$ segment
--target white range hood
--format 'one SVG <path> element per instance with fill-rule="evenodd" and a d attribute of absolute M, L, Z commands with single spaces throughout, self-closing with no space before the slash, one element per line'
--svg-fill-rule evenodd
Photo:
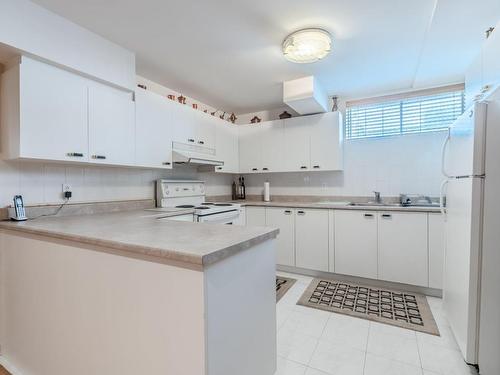
<path fill-rule="evenodd" d="M 329 99 L 326 93 L 319 84 L 317 80 L 314 76 L 308 76 L 302 78 L 283 82 L 283 99 L 284 103 L 301 115 L 304 115 L 327 112 L 328 111 Z"/>
<path fill-rule="evenodd" d="M 185 144 L 186 143 L 173 142 L 172 159 L 174 165 L 178 164 L 198 166 L 223 166 L 224 162 L 220 160 L 217 160 L 216 155 L 215 149 L 195 145 Z"/>

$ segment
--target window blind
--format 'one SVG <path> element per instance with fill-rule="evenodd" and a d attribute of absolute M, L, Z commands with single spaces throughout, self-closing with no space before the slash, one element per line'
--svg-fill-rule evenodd
<path fill-rule="evenodd" d="M 464 112 L 465 97 L 463 89 L 455 90 L 420 96 L 413 95 L 390 100 L 386 98 L 380 100 L 372 99 L 364 103 L 348 105 L 346 112 L 345 133 L 347 139 L 379 137 L 446 130 L 453 121 Z"/>

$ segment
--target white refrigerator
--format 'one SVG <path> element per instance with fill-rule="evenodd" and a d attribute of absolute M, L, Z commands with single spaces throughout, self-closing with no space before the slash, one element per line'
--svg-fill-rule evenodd
<path fill-rule="evenodd" d="M 490 272 L 485 264 L 497 261 L 500 247 L 500 222 L 495 216 L 500 213 L 500 207 L 497 201 L 500 196 L 500 152 L 499 109 L 500 103 L 492 99 L 475 105 L 466 111 L 450 128 L 448 137 L 443 147 L 442 173 L 446 176 L 446 219 L 446 245 L 443 294 L 443 306 L 456 340 L 466 362 L 479 365 L 482 375 L 500 375 L 500 363 L 498 353 L 493 356 L 488 353 L 493 349 L 500 353 L 500 282 L 497 275 L 500 271 Z M 496 269 L 500 270 L 500 264 L 496 262 Z M 496 214 L 491 210 L 497 206 Z"/>

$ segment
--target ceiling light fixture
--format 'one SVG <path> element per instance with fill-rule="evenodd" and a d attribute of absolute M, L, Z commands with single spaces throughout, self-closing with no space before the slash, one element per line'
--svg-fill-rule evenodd
<path fill-rule="evenodd" d="M 292 62 L 299 63 L 311 63 L 321 60 L 329 54 L 331 50 L 331 36 L 327 31 L 319 28 L 307 28 L 294 32 L 286 37 L 282 45 L 282 50 L 286 59 Z"/>

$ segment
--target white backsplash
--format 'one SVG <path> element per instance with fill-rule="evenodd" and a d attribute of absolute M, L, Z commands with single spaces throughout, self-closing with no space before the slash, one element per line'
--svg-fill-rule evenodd
<path fill-rule="evenodd" d="M 91 202 L 121 200 L 150 199 L 154 198 L 154 183 L 157 178 L 194 179 L 206 180 L 207 195 L 226 195 L 231 194 L 232 176 L 212 173 L 198 173 L 193 169 L 189 167 L 176 168 L 171 171 L 151 170 L 127 168 L 68 165 L 37 162 L 17 161 L 8 161 L 0 160 L 0 207 L 11 205 L 13 196 L 21 193 L 27 205 L 62 203 L 62 183 L 71 184 L 73 195 L 72 202 Z"/>
<path fill-rule="evenodd" d="M 430 133 L 371 139 L 349 140 L 345 142 L 344 157 L 344 172 L 338 172 L 278 173 L 259 175 L 245 175 L 245 181 L 248 195 L 262 194 L 264 182 L 269 180 L 271 187 L 271 195 L 307 195 L 338 196 L 371 196 L 374 190 L 380 191 L 383 196 L 396 196 L 401 193 L 422 194 L 438 196 L 441 181 L 444 178 L 441 173 L 441 149 L 445 136 L 444 132 Z"/>

